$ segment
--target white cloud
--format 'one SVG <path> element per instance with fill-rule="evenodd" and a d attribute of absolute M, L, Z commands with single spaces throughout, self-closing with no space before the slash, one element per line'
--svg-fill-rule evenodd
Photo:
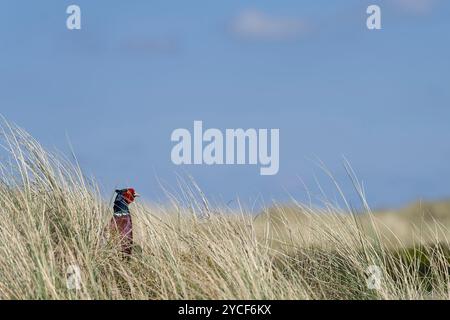
<path fill-rule="evenodd" d="M 403 11 L 408 12 L 406 13 L 421 14 L 426 14 L 430 13 L 435 6 L 437 2 L 436 0 L 394 0 L 395 5 L 396 5 Z"/>
<path fill-rule="evenodd" d="M 271 16 L 257 10 L 252 9 L 241 12 L 238 16 L 234 18 L 231 24 L 231 31 L 239 37 L 243 38 L 265 40 L 287 40 L 297 38 L 306 34 L 308 29 L 306 24 L 303 20 L 287 17 L 279 17 Z"/>

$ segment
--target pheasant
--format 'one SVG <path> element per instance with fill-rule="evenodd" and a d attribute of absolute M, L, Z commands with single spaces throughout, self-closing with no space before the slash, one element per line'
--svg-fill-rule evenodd
<path fill-rule="evenodd" d="M 113 235 L 118 236 L 120 241 L 121 251 L 123 255 L 129 258 L 131 256 L 133 241 L 132 221 L 129 209 L 129 205 L 133 202 L 138 195 L 133 188 L 126 188 L 128 189 L 115 190 L 116 196 L 113 209 L 114 213 L 110 223 L 110 228 Z"/>

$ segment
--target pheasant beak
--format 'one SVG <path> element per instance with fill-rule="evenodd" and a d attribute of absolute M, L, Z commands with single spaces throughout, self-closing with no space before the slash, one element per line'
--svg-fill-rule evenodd
<path fill-rule="evenodd" d="M 140 194 L 136 193 L 134 193 L 134 197 L 140 197 Z"/>

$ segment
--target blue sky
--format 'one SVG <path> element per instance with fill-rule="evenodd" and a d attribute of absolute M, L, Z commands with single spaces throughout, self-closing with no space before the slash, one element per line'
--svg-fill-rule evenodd
<path fill-rule="evenodd" d="M 316 178 L 332 200 L 335 195 L 332 186 L 315 161 L 321 159 L 341 183 L 349 198 L 357 201 L 342 166 L 342 155 L 348 159 L 365 186 L 369 204 L 375 207 L 396 206 L 412 200 L 449 197 L 450 120 L 450 2 L 441 0 L 339 1 L 90 1 L 2 1 L 0 13 L 0 113 L 26 129 L 47 147 L 68 151 L 68 136 L 85 171 L 96 176 L 106 194 L 115 187 L 132 185 L 149 200 L 161 199 L 161 192 L 157 178 L 174 187 L 177 173 L 193 175 L 210 198 L 225 202 L 240 200 L 250 205 L 273 200 L 286 201 L 290 194 L 301 200 L 306 198 L 302 180 L 316 197 L 318 193 Z M 280 128 L 280 172 L 275 176 L 260 176 L 258 166 L 174 166 L 170 160 L 170 133 L 177 128 L 192 128 L 194 120 L 202 120 L 206 128 Z M 382 31 L 369 31 L 366 27 L 366 9 L 369 4 L 379 4 L 382 11 Z M 82 12 L 82 31 L 66 30 L 66 6 L 78 3 Z"/>

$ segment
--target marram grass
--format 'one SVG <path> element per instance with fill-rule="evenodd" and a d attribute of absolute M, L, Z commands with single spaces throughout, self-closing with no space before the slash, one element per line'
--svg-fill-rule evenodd
<path fill-rule="evenodd" d="M 242 210 L 235 212 L 211 207 L 195 183 L 186 186 L 180 195 L 168 195 L 170 205 L 157 208 L 140 203 L 131 206 L 136 243 L 131 260 L 123 260 L 105 227 L 111 217 L 110 203 L 102 198 L 95 181 L 86 178 L 78 166 L 64 157 L 47 152 L 38 142 L 22 129 L 3 121 L 0 127 L 1 152 L 0 177 L 0 299 L 449 299 L 449 253 L 447 226 L 439 221 L 417 223 L 414 241 L 406 243 L 393 228 L 386 227 L 385 221 L 370 212 L 360 216 L 342 212 L 329 206 L 324 209 L 314 209 L 298 204 L 289 207 L 277 206 L 256 217 Z M 68 284 L 69 271 L 75 267 L 79 269 L 76 288 Z M 368 283 L 373 276 L 371 267 L 375 266 L 379 272 L 375 288 Z"/>

